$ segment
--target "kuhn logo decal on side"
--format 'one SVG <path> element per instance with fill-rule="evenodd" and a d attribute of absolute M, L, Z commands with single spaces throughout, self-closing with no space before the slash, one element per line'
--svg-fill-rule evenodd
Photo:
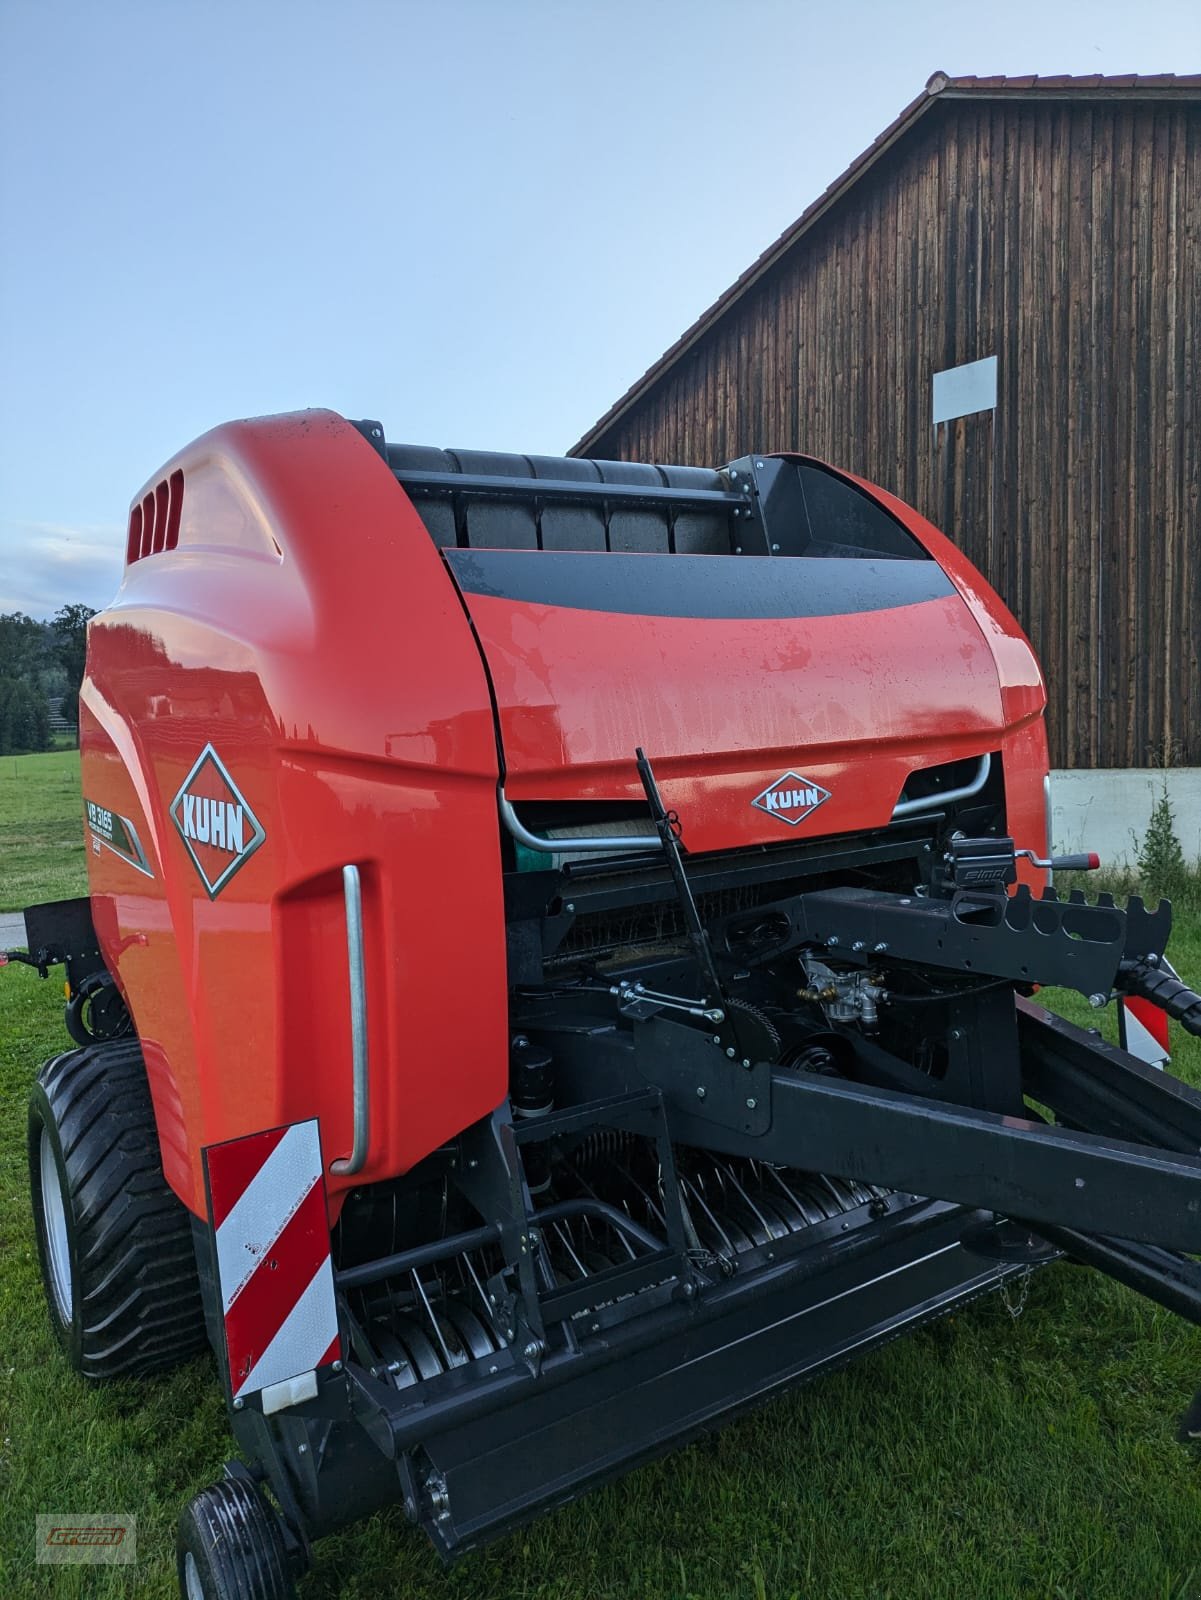
<path fill-rule="evenodd" d="M 265 831 L 210 743 L 205 747 L 172 802 L 170 814 L 211 900 L 266 839 Z"/>
<path fill-rule="evenodd" d="M 759 794 L 751 803 L 755 807 L 794 827 L 832 796 L 825 788 L 790 770 L 782 775 Z"/>

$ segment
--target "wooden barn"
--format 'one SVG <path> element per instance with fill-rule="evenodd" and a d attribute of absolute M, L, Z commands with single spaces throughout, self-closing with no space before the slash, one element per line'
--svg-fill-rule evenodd
<path fill-rule="evenodd" d="M 717 465 L 754 449 L 804 451 L 868 477 L 914 504 L 962 546 L 1005 598 L 1030 634 L 1049 679 L 1052 765 L 1061 768 L 1201 766 L 1201 76 L 954 78 L 936 72 L 921 95 L 574 446 L 575 455 Z"/>

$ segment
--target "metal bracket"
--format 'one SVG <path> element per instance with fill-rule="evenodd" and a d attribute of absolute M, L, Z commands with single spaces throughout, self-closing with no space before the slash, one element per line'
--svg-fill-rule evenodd
<path fill-rule="evenodd" d="M 693 1027 L 658 1017 L 634 1024 L 635 1065 L 642 1076 L 661 1090 L 669 1110 L 706 1122 L 734 1128 L 751 1135 L 767 1130 L 771 1120 L 771 1065 L 760 1062 L 744 1066 L 738 1058 L 730 1058 L 720 1033 L 706 1034 Z"/>
<path fill-rule="evenodd" d="M 950 901 L 849 888 L 831 889 L 804 894 L 725 919 L 718 927 L 716 943 L 737 959 L 768 960 L 806 944 L 820 945 L 844 958 L 866 964 L 882 956 L 977 976 L 1072 987 L 1086 996 L 1110 994 L 1122 956 L 1131 941 L 1153 943 L 1161 928 L 1165 940 L 1171 917 L 1149 916 L 1136 899 L 1125 914 L 1105 895 L 1092 905 L 1076 894 L 1064 903 L 1051 889 L 1035 900 L 1024 884 L 1012 895 L 959 890 Z M 739 950 L 740 929 L 755 930 L 773 924 L 772 935 L 748 956 Z"/>
<path fill-rule="evenodd" d="M 529 1331 L 526 1343 L 545 1340 L 545 1331 L 539 1305 L 539 1289 L 534 1270 L 535 1254 L 530 1232 L 532 1207 L 512 1119 L 506 1101 L 491 1117 L 473 1125 L 462 1137 L 462 1158 L 456 1174 L 460 1187 L 482 1216 L 492 1218 L 499 1224 L 500 1240 L 508 1269 L 516 1275 L 519 1292 L 515 1325 Z"/>

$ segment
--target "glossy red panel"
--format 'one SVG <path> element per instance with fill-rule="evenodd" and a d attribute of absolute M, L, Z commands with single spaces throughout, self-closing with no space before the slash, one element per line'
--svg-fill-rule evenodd
<path fill-rule="evenodd" d="M 994 661 L 971 614 L 956 593 L 915 606 L 873 613 L 870 618 L 718 619 L 632 616 L 526 604 L 471 594 L 467 599 L 488 660 L 499 708 L 509 798 L 637 799 L 642 793 L 633 758 L 639 744 L 650 754 L 666 801 L 679 811 L 691 849 L 704 850 L 778 839 L 782 822 L 751 804 L 762 789 L 791 768 L 831 790 L 831 800 L 797 826 L 795 834 L 827 834 L 886 823 L 912 768 L 993 749 L 1004 720 Z"/>
<path fill-rule="evenodd" d="M 440 557 L 383 461 L 356 431 L 332 414 L 318 412 L 222 427 L 190 447 L 154 480 L 186 483 L 175 549 L 130 565 L 115 605 L 92 621 L 82 707 L 84 797 L 129 820 L 146 863 L 88 843 L 96 922 L 106 959 L 127 996 L 145 1049 L 169 1182 L 193 1209 L 203 1209 L 199 1154 L 203 1145 L 316 1115 L 328 1161 L 350 1154 L 352 1083 L 343 864 L 361 869 L 372 1084 L 369 1162 L 359 1178 L 328 1177 L 333 1204 L 347 1185 L 402 1171 L 502 1099 L 506 1080 L 505 948 L 495 791 L 498 757 L 482 661 Z M 460 948 L 470 928 L 472 1006 L 448 999 L 446 951 Z M 156 504 L 153 488 L 140 503 L 144 518 Z"/>

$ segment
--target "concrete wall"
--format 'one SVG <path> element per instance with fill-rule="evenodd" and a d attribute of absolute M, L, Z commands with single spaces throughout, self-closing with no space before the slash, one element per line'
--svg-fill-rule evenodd
<path fill-rule="evenodd" d="M 1134 865 L 1153 807 L 1165 784 L 1175 815 L 1175 828 L 1189 863 L 1201 862 L 1201 767 L 1169 769 L 1086 769 L 1053 771 L 1051 777 L 1053 849 L 1061 853 L 1096 850 L 1105 866 Z"/>

